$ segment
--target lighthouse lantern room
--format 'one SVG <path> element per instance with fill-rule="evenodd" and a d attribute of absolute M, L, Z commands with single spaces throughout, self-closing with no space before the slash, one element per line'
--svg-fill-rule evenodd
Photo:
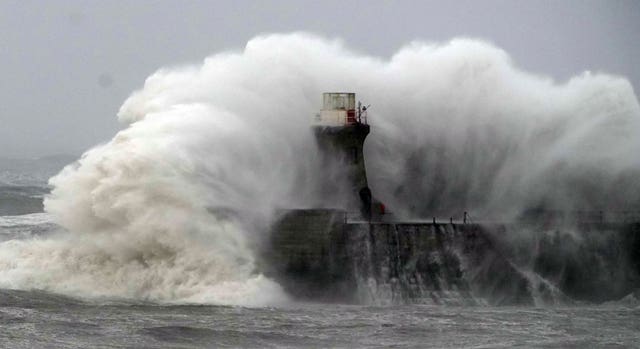
<path fill-rule="evenodd" d="M 359 107 L 356 109 L 355 93 L 335 92 L 329 92 L 327 93 L 323 93 L 323 106 L 319 114 L 316 114 L 315 124 L 321 126 L 343 126 L 366 122 L 362 117 L 362 112 Z"/>

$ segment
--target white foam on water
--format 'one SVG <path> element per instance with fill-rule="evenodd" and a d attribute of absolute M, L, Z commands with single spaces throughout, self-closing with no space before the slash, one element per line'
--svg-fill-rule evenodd
<path fill-rule="evenodd" d="M 51 223 L 54 217 L 51 213 L 42 212 L 44 213 L 34 213 L 22 215 L 8 216 L 0 216 L 0 227 L 5 228 L 9 228 L 17 226 L 24 226 L 44 224 Z"/>

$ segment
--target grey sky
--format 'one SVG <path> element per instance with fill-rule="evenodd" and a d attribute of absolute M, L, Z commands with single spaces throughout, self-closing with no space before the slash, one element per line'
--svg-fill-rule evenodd
<path fill-rule="evenodd" d="M 562 81 L 585 70 L 598 71 L 628 76 L 637 91 L 640 86 L 640 1 L 441 1 L 208 1 L 26 1 L 0 0 L 0 157 L 28 157 L 59 153 L 80 153 L 92 145 L 110 139 L 120 127 L 115 116 L 120 105 L 132 91 L 142 86 L 145 78 L 160 67 L 201 61 L 205 56 L 218 51 L 243 48 L 247 40 L 258 34 L 268 32 L 308 31 L 331 37 L 341 37 L 355 50 L 369 54 L 387 57 L 410 40 L 443 41 L 458 36 L 482 38 L 496 44 L 510 53 L 517 65 L 529 71 L 551 76 Z"/>

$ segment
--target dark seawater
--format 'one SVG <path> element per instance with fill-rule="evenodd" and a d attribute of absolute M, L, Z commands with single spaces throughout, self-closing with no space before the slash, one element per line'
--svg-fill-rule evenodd
<path fill-rule="evenodd" d="M 60 171 L 64 166 L 73 162 L 75 157 L 67 155 L 59 155 L 33 159 L 24 159 L 0 158 L 0 216 L 29 214 L 43 212 L 43 205 L 42 200 L 44 195 L 48 193 L 50 189 L 47 184 L 48 179 Z"/>
<path fill-rule="evenodd" d="M 19 215 L 29 213 L 43 212 L 43 205 L 42 198 L 48 191 L 47 187 L 37 186 L 26 186 L 4 185 L 0 185 L 0 215 Z"/>
<path fill-rule="evenodd" d="M 252 348 L 347 348 L 354 347 L 385 348 L 398 347 L 423 348 L 640 348 L 640 303 L 634 294 L 619 301 L 598 305 L 543 307 L 442 306 L 413 305 L 393 306 L 368 306 L 296 303 L 281 307 L 254 308 L 207 305 L 164 305 L 135 300 L 82 300 L 40 291 L 0 289 L 0 348 L 202 348 L 235 347 Z M 45 212 L 25 215 L 0 217 L 0 241 L 43 237 L 56 229 Z"/>
<path fill-rule="evenodd" d="M 165 306 L 140 303 L 81 301 L 46 293 L 2 290 L 0 296 L 0 346 L 10 348 L 183 348 L 218 347 L 271 348 L 326 347 L 343 348 L 356 347 L 387 348 L 391 347 L 432 348 L 634 348 L 640 347 L 640 307 L 621 304 L 594 306 L 549 308 L 410 306 L 375 307 L 316 304 L 299 304 L 283 308 L 246 308 L 242 307 L 185 305 Z"/>
<path fill-rule="evenodd" d="M 367 306 L 293 303 L 282 307 L 253 308 L 207 305 L 164 305 L 135 300 L 95 300 L 77 299 L 36 290 L 15 290 L 0 288 L 0 347 L 5 348 L 298 348 L 349 348 L 353 347 L 386 348 L 398 347 L 423 348 L 640 348 L 640 302 L 633 294 L 620 301 L 597 305 L 545 307 L 437 306 L 416 305 L 392 306 Z M 48 235 L 58 229 L 47 213 L 42 213 L 41 206 L 30 206 L 33 198 L 40 200 L 47 191 L 45 175 L 25 176 L 15 171 L 4 171 L 0 199 L 9 208 L 0 215 L 0 242 L 17 239 L 30 239 Z M 24 202 L 19 211 L 16 202 Z"/>

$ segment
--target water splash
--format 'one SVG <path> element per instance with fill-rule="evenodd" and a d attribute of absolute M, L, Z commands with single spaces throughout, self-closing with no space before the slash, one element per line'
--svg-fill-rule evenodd
<path fill-rule="evenodd" d="M 173 302 L 206 302 L 232 304 L 269 304 L 285 298 L 278 286 L 258 273 L 252 249 L 259 245 L 278 207 L 336 206 L 318 194 L 318 177 L 326 174 L 319 167 L 310 124 L 319 106 L 322 91 L 357 91 L 359 98 L 374 105 L 369 115 L 372 131 L 365 149 L 369 179 L 374 193 L 402 216 L 458 213 L 466 209 L 486 215 L 512 216 L 526 207 L 543 205 L 555 208 L 604 206 L 625 207 L 638 203 L 640 188 L 635 181 L 640 168 L 638 129 L 640 122 L 640 106 L 627 80 L 602 74 L 583 74 L 563 84 L 519 70 L 504 51 L 478 40 L 457 39 L 445 44 L 411 43 L 387 60 L 356 54 L 338 40 L 331 41 L 306 34 L 264 35 L 250 40 L 243 51 L 214 54 L 195 66 L 161 69 L 148 78 L 143 88 L 124 101 L 118 118 L 129 125 L 109 142 L 86 152 L 79 161 L 50 180 L 54 188 L 45 207 L 69 233 L 51 239 L 4 242 L 0 246 L 0 286 L 7 288 L 37 288 L 86 297 L 128 297 Z"/>

